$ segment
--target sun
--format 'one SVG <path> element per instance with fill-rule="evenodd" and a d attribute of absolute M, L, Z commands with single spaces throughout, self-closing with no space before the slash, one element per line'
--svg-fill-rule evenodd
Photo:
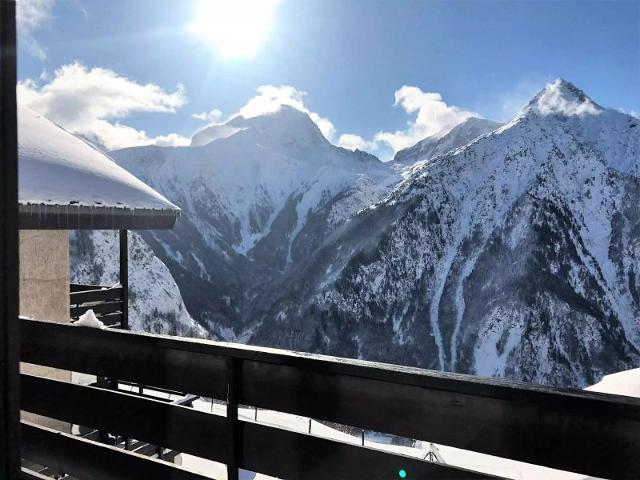
<path fill-rule="evenodd" d="M 194 18 L 190 25 L 190 30 L 213 45 L 220 54 L 229 57 L 250 57 L 254 55 L 269 33 L 272 27 L 275 9 L 281 0 L 197 0 Z"/>

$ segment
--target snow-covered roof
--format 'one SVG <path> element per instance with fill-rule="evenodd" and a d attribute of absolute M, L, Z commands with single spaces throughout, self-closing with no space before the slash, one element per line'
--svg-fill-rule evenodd
<path fill-rule="evenodd" d="M 98 229 L 121 228 L 139 229 L 150 228 L 171 228 L 180 212 L 179 208 L 153 189 L 118 165 L 105 154 L 42 116 L 26 108 L 18 108 L 19 181 L 20 228 L 91 228 Z"/>

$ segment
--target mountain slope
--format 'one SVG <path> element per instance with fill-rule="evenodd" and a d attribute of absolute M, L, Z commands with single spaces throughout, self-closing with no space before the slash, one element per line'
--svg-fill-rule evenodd
<path fill-rule="evenodd" d="M 394 157 L 393 161 L 397 169 L 410 173 L 412 169 L 407 169 L 407 167 L 413 167 L 417 162 L 424 161 L 428 161 L 438 156 L 445 154 L 450 151 L 467 145 L 480 136 L 487 134 L 499 128 L 503 124 L 489 120 L 475 117 L 471 117 L 459 124 L 443 135 L 438 135 L 430 136 L 422 140 L 411 147 L 398 151 Z"/>
<path fill-rule="evenodd" d="M 640 363 L 640 285 L 636 277 L 640 267 L 640 181 L 638 120 L 616 111 L 603 109 L 570 83 L 558 80 L 539 93 L 512 122 L 458 150 L 454 150 L 423 165 L 379 205 L 359 214 L 331 237 L 327 244 L 254 301 L 253 315 L 262 322 L 250 340 L 256 343 L 442 369 L 566 386 L 583 386 L 597 381 L 604 373 L 621 370 Z"/>
<path fill-rule="evenodd" d="M 208 334 L 204 328 L 191 318 L 182 300 L 179 289 L 167 268 L 154 254 L 141 237 L 136 232 L 129 232 L 129 321 L 132 330 L 152 333 L 207 338 Z M 109 231 L 74 231 L 70 240 L 70 268 L 71 282 L 76 283 L 99 285 L 115 285 L 118 281 L 119 249 L 117 232 Z"/>
<path fill-rule="evenodd" d="M 260 285 L 270 283 L 314 251 L 328 235 L 360 209 L 377 202 L 400 177 L 390 167 L 371 155 L 339 148 L 329 143 L 307 115 L 290 107 L 284 106 L 273 114 L 247 119 L 238 116 L 225 125 L 212 127 L 194 135 L 192 147 L 140 147 L 111 152 L 117 162 L 181 206 L 183 214 L 173 231 L 142 233 L 145 239 L 168 266 L 179 284 L 185 301 L 193 315 L 207 324 L 212 332 L 227 339 L 242 340 L 251 331 L 253 320 L 246 317 L 246 311 Z"/>

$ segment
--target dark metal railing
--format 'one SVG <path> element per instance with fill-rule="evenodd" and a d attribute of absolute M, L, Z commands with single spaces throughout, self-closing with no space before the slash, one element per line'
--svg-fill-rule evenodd
<path fill-rule="evenodd" d="M 124 291 L 122 286 L 105 287 L 93 285 L 70 284 L 70 316 L 72 320 L 76 320 L 89 309 L 93 310 L 97 318 L 103 322 L 106 326 L 113 328 L 122 328 L 123 324 L 124 300 Z"/>
<path fill-rule="evenodd" d="M 227 400 L 227 418 L 108 389 L 75 385 L 45 378 L 22 375 L 22 410 L 124 435 L 228 465 L 229 479 L 241 468 L 285 479 L 394 479 L 403 468 L 411 479 L 472 479 L 496 477 L 382 451 L 240 420 L 237 414 L 238 404 L 278 411 L 451 446 L 502 457 L 603 478 L 637 479 L 640 471 L 640 399 L 580 391 L 565 390 L 396 366 L 238 345 L 109 330 L 99 330 L 32 320 L 22 320 L 22 361 Z M 25 423 L 23 427 L 23 456 L 80 477 L 107 479 L 169 478 L 203 479 L 178 467 Z"/>

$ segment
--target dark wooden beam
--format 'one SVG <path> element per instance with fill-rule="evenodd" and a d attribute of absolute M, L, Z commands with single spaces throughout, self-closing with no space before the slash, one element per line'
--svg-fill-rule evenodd
<path fill-rule="evenodd" d="M 242 360 L 230 357 L 227 357 L 227 407 L 226 411 L 227 433 L 227 450 L 226 459 L 228 480 L 239 480 L 239 468 L 242 458 L 242 446 L 240 434 L 240 424 L 238 420 L 238 400 L 241 396 L 241 390 L 242 380 L 241 378 Z"/>
<path fill-rule="evenodd" d="M 122 312 L 123 308 L 123 302 L 119 300 L 118 301 L 114 301 L 98 303 L 93 305 L 83 305 L 76 307 L 70 307 L 70 317 L 76 318 L 80 316 L 90 309 L 93 310 L 96 315 L 101 314 L 106 314 L 116 312 Z"/>
<path fill-rule="evenodd" d="M 67 473 L 78 478 L 109 480 L 138 480 L 143 479 L 166 480 L 211 480 L 211 478 L 195 474 L 176 466 L 121 449 L 77 437 L 23 421 L 21 431 L 22 438 L 21 451 L 25 458 L 35 463 L 45 465 L 58 471 Z"/>
<path fill-rule="evenodd" d="M 104 287 L 99 285 L 95 285 L 81 284 L 71 283 L 70 286 L 70 293 L 83 292 L 83 291 L 94 290 L 99 290 L 103 288 Z"/>
<path fill-rule="evenodd" d="M 407 478 L 430 480 L 465 480 L 498 479 L 503 477 L 484 474 L 456 467 L 438 464 L 399 454 L 393 454 L 380 450 L 336 441 L 247 422 L 241 422 L 241 429 L 244 453 L 242 467 L 247 470 L 264 473 L 279 478 L 313 480 L 343 479 L 356 480 L 388 480 L 398 479 L 401 468 L 407 472 Z"/>
<path fill-rule="evenodd" d="M 121 435 L 221 462 L 225 462 L 227 452 L 226 429 L 226 419 L 186 407 L 178 406 L 165 402 L 122 392 L 95 387 L 78 385 L 51 379 L 22 374 L 21 390 L 23 397 L 22 410 L 67 422 Z"/>
<path fill-rule="evenodd" d="M 129 261 L 128 254 L 128 230 L 119 230 L 119 252 L 120 256 L 119 273 L 119 280 L 122 287 L 122 302 L 123 306 L 122 311 L 121 328 L 129 331 L 129 316 L 128 318 L 129 305 L 128 301 L 129 295 L 129 270 L 128 265 Z"/>
<path fill-rule="evenodd" d="M 138 336 L 132 333 L 119 330 L 102 330 L 71 326 L 65 329 L 57 329 L 52 322 L 45 322 L 24 320 L 20 322 L 25 341 L 22 342 L 22 360 L 37 364 L 55 366 L 59 368 L 106 377 L 116 378 L 140 384 L 207 396 L 225 400 L 227 395 L 226 378 L 226 361 L 224 356 L 218 356 L 189 349 L 190 342 L 179 344 L 179 348 L 170 348 L 175 345 L 174 339 L 156 336 Z"/>
<path fill-rule="evenodd" d="M 598 477 L 637 480 L 640 463 L 640 399 L 575 390 L 561 390 L 540 386 L 322 356 L 195 340 L 90 329 L 25 319 L 21 324 L 27 341 L 23 342 L 23 361 L 107 376 L 222 399 L 226 398 L 227 357 L 242 359 L 240 403 L 437 443 Z"/>
<path fill-rule="evenodd" d="M 27 468 L 22 467 L 20 474 L 20 480 L 51 480 L 51 478 L 34 471 L 31 470 Z"/>
<path fill-rule="evenodd" d="M 108 327 L 121 328 L 122 324 L 122 314 L 117 312 L 116 313 L 112 313 L 101 315 L 97 318 L 101 321 Z"/>
<path fill-rule="evenodd" d="M 71 291 L 70 296 L 70 303 L 73 305 L 80 305 L 89 302 L 98 302 L 118 300 L 122 300 L 123 294 L 123 289 L 120 287 L 114 287 L 110 288 L 91 289 L 80 291 Z"/>
<path fill-rule="evenodd" d="M 20 473 L 19 442 L 19 374 L 18 369 L 19 351 L 18 295 L 18 182 L 16 94 L 16 44 L 15 1 L 0 1 L 0 479 L 17 479 Z"/>

